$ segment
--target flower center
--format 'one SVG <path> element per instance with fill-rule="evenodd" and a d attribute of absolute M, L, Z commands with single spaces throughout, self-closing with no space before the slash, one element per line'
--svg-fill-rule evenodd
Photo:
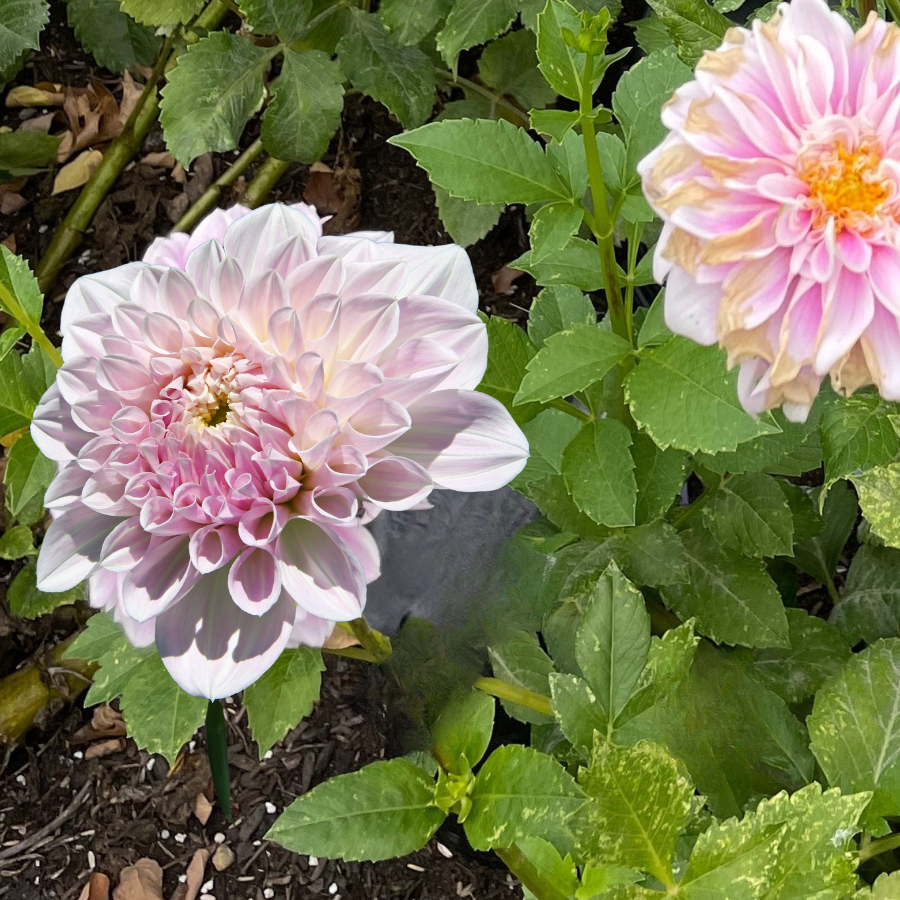
<path fill-rule="evenodd" d="M 850 150 L 841 140 L 830 145 L 815 147 L 800 157 L 797 175 L 810 186 L 810 204 L 815 211 L 814 227 L 824 227 L 830 218 L 834 219 L 837 233 L 848 227 L 863 228 L 882 211 L 882 206 L 891 194 L 890 186 L 879 171 L 882 157 L 878 142 L 863 140 L 856 149 Z"/>

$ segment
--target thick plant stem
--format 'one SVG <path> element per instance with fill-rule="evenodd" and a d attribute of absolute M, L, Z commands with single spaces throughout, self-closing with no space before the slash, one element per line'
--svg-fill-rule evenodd
<path fill-rule="evenodd" d="M 516 846 L 508 848 L 495 848 L 494 852 L 506 865 L 509 870 L 530 893 L 538 900 L 568 900 L 567 895 L 561 892 L 558 888 L 545 878 Z"/>
<path fill-rule="evenodd" d="M 342 627 L 356 637 L 363 649 L 372 657 L 372 661 L 378 664 L 387 660 L 393 654 L 390 639 L 370 626 L 363 616 L 345 623 L 341 623 Z"/>
<path fill-rule="evenodd" d="M 277 182 L 292 163 L 270 157 L 262 166 L 248 186 L 246 196 L 247 205 L 254 209 L 263 203 Z"/>
<path fill-rule="evenodd" d="M 550 699 L 543 695 L 493 677 L 480 677 L 473 683 L 475 688 L 487 694 L 509 702 L 517 703 L 544 715 L 553 717 L 553 710 Z"/>
<path fill-rule="evenodd" d="M 900 834 L 893 834 L 886 837 L 872 841 L 860 849 L 859 858 L 859 863 L 861 864 L 881 854 L 900 848 Z"/>
<path fill-rule="evenodd" d="M 40 288 L 45 293 L 54 283 L 62 267 L 79 246 L 99 207 L 127 164 L 140 148 L 144 138 L 157 119 L 159 108 L 157 86 L 171 55 L 174 37 L 170 37 L 165 43 L 139 100 L 120 135 L 113 141 L 100 164 L 84 187 L 60 226 L 56 230 L 50 244 L 38 264 L 36 272 Z"/>
<path fill-rule="evenodd" d="M 247 169 L 262 152 L 262 142 L 258 139 L 253 142 L 217 180 L 213 182 L 210 186 L 186 212 L 173 227 L 172 231 L 190 231 L 218 202 L 223 187 L 232 185 Z"/>
<path fill-rule="evenodd" d="M 885 0 L 887 10 L 891 13 L 891 17 L 895 23 L 900 22 L 900 0 Z"/>
<path fill-rule="evenodd" d="M 550 402 L 548 405 L 556 409 L 560 410 L 584 423 L 592 421 L 591 416 L 587 414 L 569 402 L 563 399 L 558 399 Z"/>
<path fill-rule="evenodd" d="M 227 727 L 221 703 L 218 699 L 209 702 L 207 710 L 206 721 L 207 752 L 217 798 L 228 821 L 233 824 L 230 802 L 230 775 L 228 766 L 227 747 Z"/>

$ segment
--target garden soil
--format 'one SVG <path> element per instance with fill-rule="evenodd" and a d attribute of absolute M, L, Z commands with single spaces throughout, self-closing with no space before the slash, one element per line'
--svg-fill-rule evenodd
<path fill-rule="evenodd" d="M 440 833 L 423 851 L 396 861 L 355 864 L 293 855 L 262 838 L 289 801 L 329 777 L 354 770 L 386 754 L 384 706 L 366 666 L 332 658 L 324 675 L 322 698 L 314 712 L 260 763 L 239 700 L 227 707 L 234 825 L 230 825 L 215 804 L 201 736 L 170 769 L 161 757 L 151 758 L 126 739 L 80 743 L 76 734 L 91 722 L 92 713 L 79 703 L 62 703 L 49 711 L 0 769 L 0 900 L 79 900 L 94 870 L 109 876 L 114 900 L 155 900 L 150 894 L 113 893 L 123 869 L 146 857 L 157 861 L 163 870 L 163 898 L 178 900 L 296 900 L 320 897 L 335 900 L 447 900 L 469 897 L 487 900 L 521 897 L 520 889 L 491 856 L 472 854 L 454 832 Z M 426 176 L 403 150 L 385 144 L 400 128 L 377 103 L 350 96 L 342 129 L 325 160 L 335 175 L 294 165 L 279 182 L 270 199 L 294 202 L 307 198 L 334 207 L 337 228 L 391 229 L 399 242 L 428 245 L 447 242 Z M 234 158 L 229 154 L 201 158 L 184 176 L 161 156 L 165 148 L 158 128 L 147 137 L 141 152 L 105 200 L 76 255 L 65 265 L 45 304 L 45 329 L 55 336 L 65 291 L 77 277 L 138 259 L 154 236 L 166 233 L 183 210 Z M 485 311 L 523 322 L 535 287 L 530 277 L 500 270 L 527 247 L 523 211 L 511 209 L 486 239 L 469 249 Z M 13 619 L 2 597 L 21 564 L 0 562 L 0 678 L 82 627 L 88 612 L 83 606 L 64 608 L 34 623 Z M 78 192 L 52 195 L 53 173 L 30 177 L 18 191 L 26 204 L 0 219 L 0 239 L 35 265 Z M 42 46 L 16 80 L 29 86 L 44 81 L 84 88 L 96 77 L 118 98 L 122 82 L 93 67 L 65 28 L 62 4 L 54 4 Z M 197 850 L 209 851 L 199 890 L 186 872 Z M 22 117 L 45 111 L 0 110 L 0 126 L 18 127 Z M 242 200 L 245 179 L 223 193 L 221 206 Z M 243 146 L 257 137 L 250 128 Z M 25 853 L 14 846 L 26 840 Z"/>

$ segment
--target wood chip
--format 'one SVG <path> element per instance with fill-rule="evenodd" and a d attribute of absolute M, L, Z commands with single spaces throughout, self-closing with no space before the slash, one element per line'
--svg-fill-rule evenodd
<path fill-rule="evenodd" d="M 170 900 L 195 900 L 203 884 L 206 866 L 210 855 L 208 850 L 200 849 L 195 852 L 186 871 L 186 881 L 180 884 L 173 894 Z"/>
<path fill-rule="evenodd" d="M 235 860 L 235 853 L 225 844 L 220 844 L 217 848 L 212 858 L 212 864 L 216 871 L 223 871 L 229 867 Z"/>
<path fill-rule="evenodd" d="M 124 738 L 116 738 L 93 743 L 86 749 L 84 759 L 88 760 L 105 757 L 113 753 L 120 752 L 125 749 L 126 744 Z"/>
<path fill-rule="evenodd" d="M 210 817 L 213 808 L 211 803 L 203 792 L 199 792 L 195 797 L 193 805 L 193 813 L 202 825 L 206 825 Z"/>
<path fill-rule="evenodd" d="M 23 208 L 29 202 L 18 193 L 3 193 L 0 197 L 0 212 L 4 215 L 9 215 Z"/>
<path fill-rule="evenodd" d="M 110 885 L 109 878 L 105 875 L 98 872 L 93 872 L 88 882 L 83 888 L 78 900 L 109 900 L 109 893 Z"/>
<path fill-rule="evenodd" d="M 522 271 L 508 266 L 504 266 L 491 275 L 492 285 L 495 293 L 499 295 L 508 295 L 514 293 L 514 282 L 525 273 Z"/>
<path fill-rule="evenodd" d="M 160 167 L 170 169 L 176 167 L 176 161 L 172 155 L 167 151 L 149 153 L 145 155 L 139 160 L 139 164 L 154 167 Z"/>

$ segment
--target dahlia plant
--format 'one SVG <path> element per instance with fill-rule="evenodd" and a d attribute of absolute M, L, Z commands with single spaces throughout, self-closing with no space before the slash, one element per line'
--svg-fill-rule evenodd
<path fill-rule="evenodd" d="M 446 23 L 490 38 L 515 25 L 481 56 L 463 102 L 451 101 L 436 121 L 390 138 L 427 172 L 446 220 L 467 237 L 484 232 L 508 203 L 528 229 L 529 249 L 512 263 L 536 281 L 526 325 L 480 315 L 470 263 L 459 246 L 403 247 L 381 232 L 324 237 L 320 219 L 304 205 L 216 211 L 194 230 L 154 241 L 142 262 L 77 280 L 63 303 L 61 356 L 40 327 L 41 299 L 23 262 L 1 248 L 0 305 L 16 322 L 0 338 L 0 431 L 8 450 L 6 506 L 18 522 L 1 540 L 0 555 L 29 557 L 45 504 L 50 516 L 37 564 L 23 563 L 6 596 L 14 615 L 34 615 L 71 600 L 85 579 L 94 614 L 67 654 L 99 664 L 86 702 L 119 700 L 131 733 L 144 748 L 174 757 L 204 719 L 219 799 L 227 811 L 227 751 L 221 697 L 239 692 L 262 757 L 314 706 L 326 655 L 348 656 L 383 667 L 382 687 L 400 736 L 395 754 L 297 796 L 268 834 L 298 854 L 371 861 L 418 851 L 442 827 L 499 856 L 537 900 L 893 900 L 900 895 L 900 726 L 900 459 L 897 267 L 900 212 L 900 28 L 874 10 L 800 0 L 743 13 L 734 0 L 649 0 L 653 13 L 633 24 L 639 48 L 622 47 L 618 3 L 457 1 Z M 518 532 L 472 599 L 470 618 L 445 629 L 411 615 L 391 638 L 371 631 L 362 615 L 367 582 L 379 577 L 379 557 L 365 523 L 383 510 L 423 509 L 433 488 L 488 492 L 508 483 L 533 503 L 535 520 Z M 418 35 L 424 51 L 454 49 L 441 33 Z M 377 15 L 405 29 L 394 3 L 383 0 Z M 23 356 L 12 345 L 28 331 L 34 341 Z"/>

